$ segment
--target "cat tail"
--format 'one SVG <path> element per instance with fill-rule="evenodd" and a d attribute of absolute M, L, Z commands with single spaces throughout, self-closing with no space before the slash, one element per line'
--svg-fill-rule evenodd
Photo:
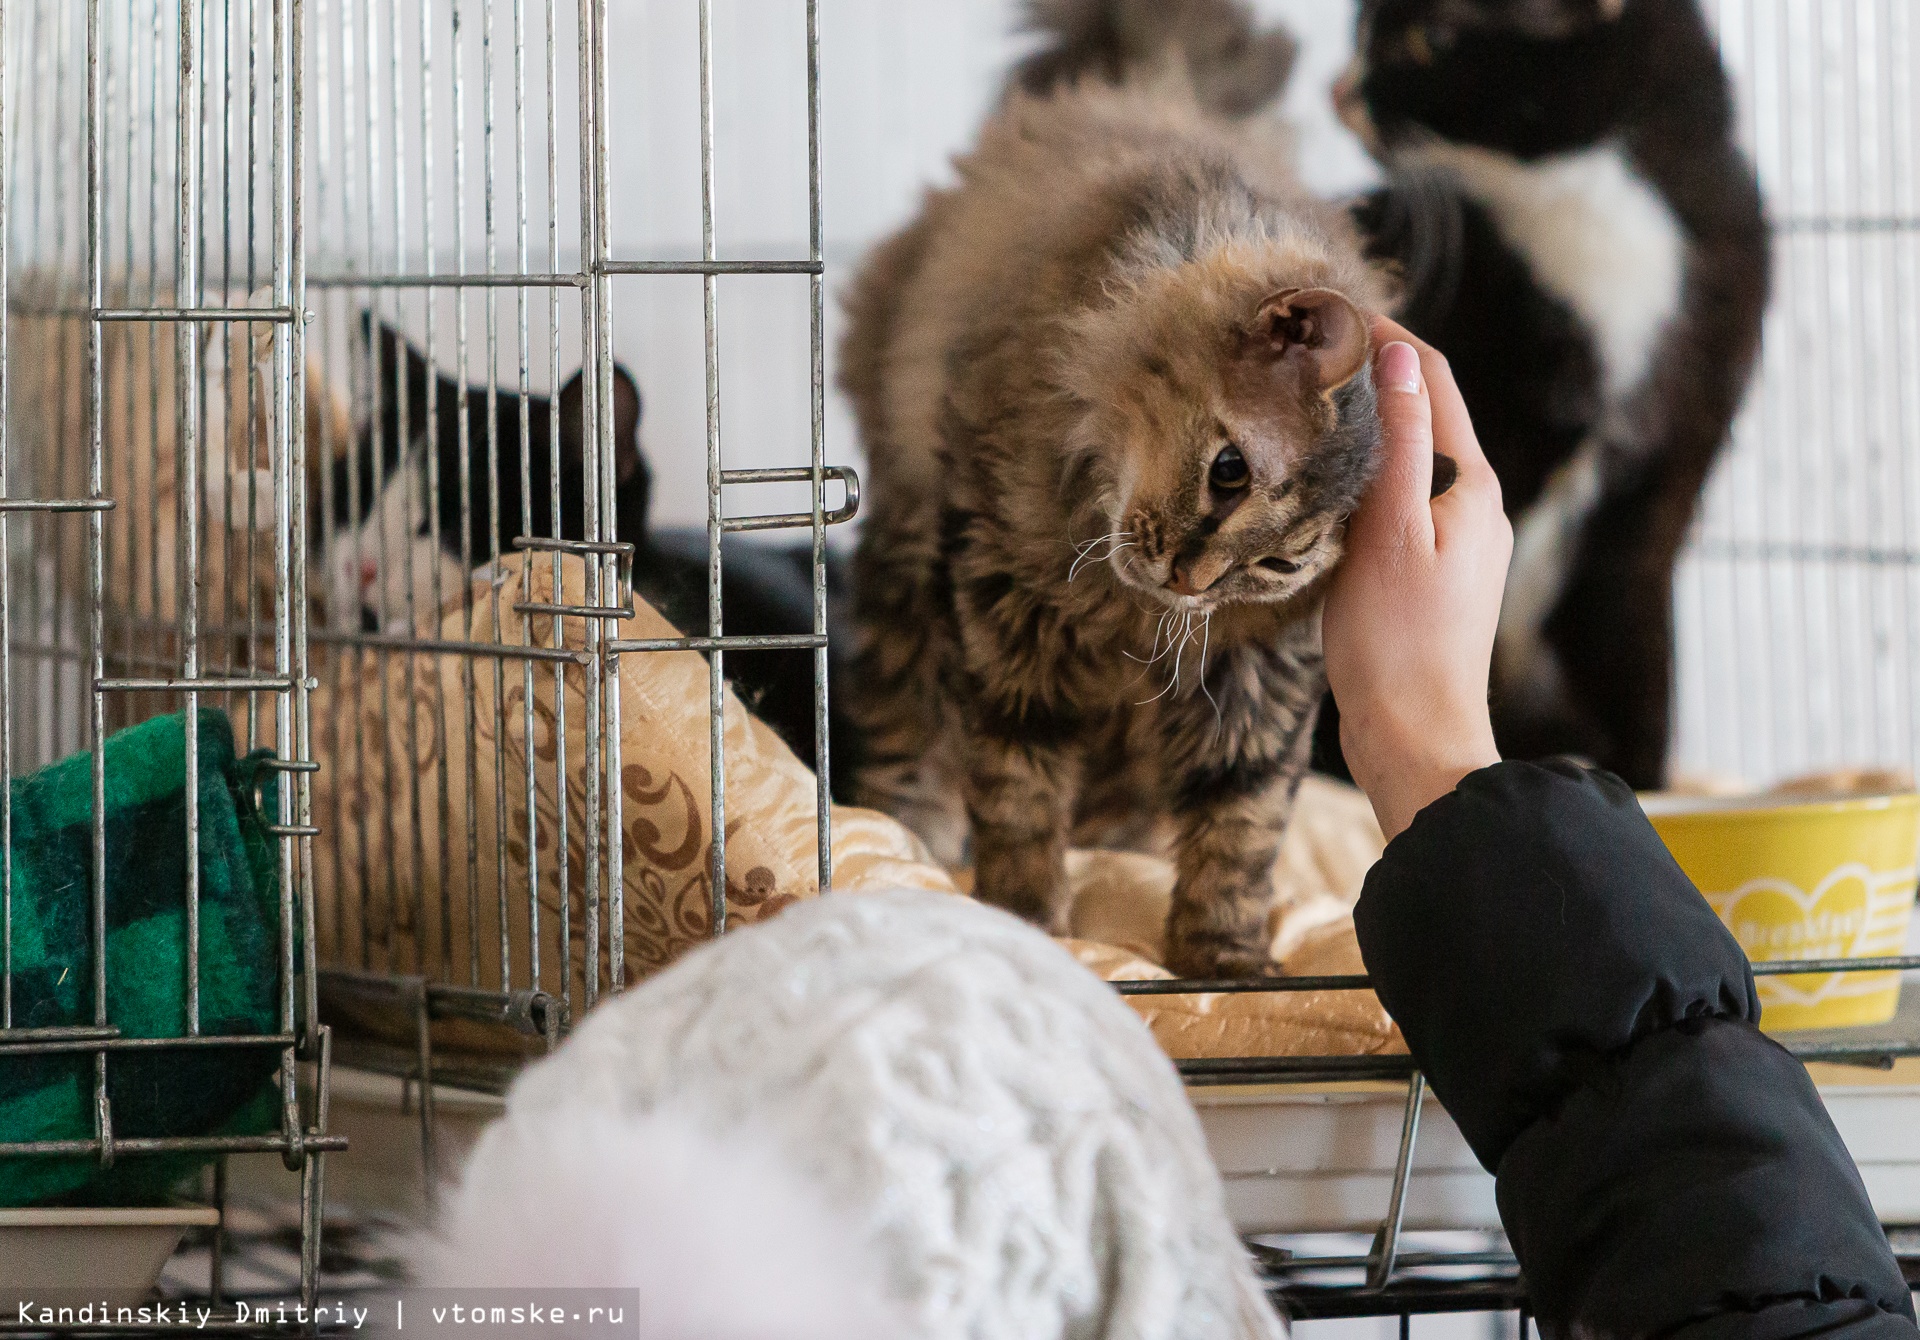
<path fill-rule="evenodd" d="M 415 1284 L 428 1289 L 623 1289 L 638 1312 L 637 1340 L 890 1340 L 917 1333 L 884 1293 L 885 1270 L 858 1231 L 766 1131 L 719 1123 L 695 1111 L 625 1112 L 582 1100 L 553 1111 L 510 1111 L 482 1133 L 458 1183 L 444 1194 L 436 1228 L 413 1238 L 405 1249 Z"/>
<path fill-rule="evenodd" d="M 1089 79 L 1119 86 L 1182 64 L 1201 105 L 1213 114 L 1232 119 L 1246 118 L 1270 106 L 1284 92 L 1298 52 L 1297 42 L 1283 26 L 1259 27 L 1247 0 L 1028 0 L 1024 28 L 1042 37 L 1042 46 L 1014 67 L 1008 87 L 1042 96 Z"/>
<path fill-rule="evenodd" d="M 1384 186 L 1354 203 L 1351 213 L 1365 241 L 1365 253 L 1398 293 L 1392 309 L 1396 319 L 1416 330 L 1433 329 L 1452 309 L 1462 284 L 1466 231 L 1466 201 L 1457 180 L 1444 171 L 1418 168 L 1395 170 Z"/>

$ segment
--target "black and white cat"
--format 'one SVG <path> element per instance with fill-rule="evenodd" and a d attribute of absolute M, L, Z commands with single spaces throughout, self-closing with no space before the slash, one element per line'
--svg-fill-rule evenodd
<path fill-rule="evenodd" d="M 362 334 L 372 357 L 372 404 L 351 447 L 330 462 L 328 528 L 321 556 L 326 574 L 325 623 L 334 633 L 408 636 L 447 599 L 459 596 L 474 568 L 513 549 L 523 530 L 521 396 L 514 389 L 493 392 L 491 444 L 487 387 L 466 387 L 438 372 L 401 333 L 364 316 Z M 708 628 L 708 575 L 705 531 L 653 531 L 648 524 L 652 474 L 641 445 L 642 394 L 633 376 L 617 363 L 613 371 L 617 539 L 634 544 L 635 589 L 677 627 L 701 635 Z M 554 397 L 527 396 L 528 511 L 535 536 L 580 539 L 586 535 L 584 376 L 576 372 Z M 728 635 L 799 635 L 813 631 L 809 551 L 729 539 L 723 543 L 723 628 Z M 816 756 L 811 651 L 729 651 L 725 668 L 739 696 L 811 766 Z M 835 777 L 850 777 L 858 739 L 845 717 L 836 660 L 830 699 L 829 737 Z M 835 609 L 844 596 L 835 564 L 830 598 Z M 438 492 L 429 489 L 428 452 L 436 461 Z M 551 494 L 557 476 L 560 501 L 557 529 Z M 435 383 L 431 430 L 427 401 L 429 378 Z M 463 520 L 462 455 L 468 463 Z"/>
<path fill-rule="evenodd" d="M 495 392 L 490 443 L 488 393 L 434 373 L 425 357 L 401 333 L 364 315 L 361 334 L 372 356 L 374 397 L 350 456 L 343 451 L 331 462 L 325 622 L 334 630 L 409 635 L 418 619 L 434 615 L 439 600 L 458 596 L 474 567 L 515 551 L 512 541 L 521 534 L 578 539 L 585 535 L 586 504 L 583 459 L 583 373 L 565 382 L 557 398 L 528 396 L 526 453 L 532 531 L 523 531 L 521 395 L 505 388 Z M 616 510 L 621 538 L 645 537 L 651 478 L 640 447 L 641 392 L 630 373 L 617 364 L 613 371 Z M 554 524 L 551 482 L 557 478 L 560 500 L 558 530 Z M 437 468 L 437 492 L 427 469 L 430 450 Z M 464 503 L 461 487 L 463 454 L 468 462 Z M 497 450 L 497 470 L 487 471 L 489 455 Z M 429 378 L 434 381 L 429 433 Z"/>
<path fill-rule="evenodd" d="M 1769 246 L 1755 174 L 1735 145 L 1730 86 L 1696 0 L 1361 0 L 1356 60 L 1335 91 L 1340 112 L 1386 168 L 1388 184 L 1356 208 L 1375 257 L 1399 263 L 1407 285 L 1404 323 L 1446 353 L 1503 488 L 1516 542 L 1496 653 L 1493 720 L 1508 755 L 1581 754 L 1643 789 L 1663 783 L 1671 725 L 1673 565 L 1750 376 L 1769 290 Z M 1325 712 L 1321 745 L 1338 742 L 1333 712 Z"/>

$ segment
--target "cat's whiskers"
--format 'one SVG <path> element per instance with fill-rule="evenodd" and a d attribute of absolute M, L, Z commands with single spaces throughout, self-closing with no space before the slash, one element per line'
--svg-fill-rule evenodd
<path fill-rule="evenodd" d="M 1151 698 L 1134 705 L 1145 705 L 1158 701 L 1178 689 L 1180 681 L 1180 669 L 1185 649 L 1193 637 L 1192 621 L 1195 610 L 1189 608 L 1185 613 L 1178 640 L 1169 639 L 1168 651 L 1174 655 L 1168 685 Z M 1180 611 L 1169 611 L 1170 615 Z M 1157 655 L 1154 660 L 1161 659 Z"/>
<path fill-rule="evenodd" d="M 1160 639 L 1175 611 L 1168 608 L 1159 616 L 1149 657 L 1144 659 L 1125 653 L 1129 657 L 1142 665 L 1141 677 L 1145 675 L 1152 667 L 1168 653 L 1160 650 Z M 1164 694 L 1164 689 L 1162 694 L 1139 702 L 1134 705 L 1143 705 L 1155 701 Z M 1172 643 L 1170 638 L 1168 647 L 1171 651 Z"/>
<path fill-rule="evenodd" d="M 1076 545 L 1076 557 L 1069 570 L 1068 583 L 1074 581 L 1081 566 L 1097 557 L 1101 562 L 1109 559 L 1121 550 L 1132 545 L 1135 540 L 1131 531 L 1115 531 L 1091 539 Z M 1095 556 L 1094 549 L 1104 542 L 1110 545 L 1106 552 Z"/>
<path fill-rule="evenodd" d="M 1214 709 L 1216 718 L 1216 734 L 1222 724 L 1222 715 L 1218 702 L 1214 699 L 1206 680 L 1210 644 L 1210 627 L 1213 610 L 1208 609 L 1203 616 L 1202 633 L 1203 645 L 1200 659 L 1199 682 L 1203 692 Z"/>
<path fill-rule="evenodd" d="M 1147 699 L 1138 701 L 1133 705 L 1144 706 L 1157 702 L 1166 696 L 1173 689 L 1174 685 L 1172 681 L 1158 693 Z"/>
<path fill-rule="evenodd" d="M 1144 666 L 1150 666 L 1158 662 L 1166 653 L 1160 650 L 1160 641 L 1169 621 L 1177 611 L 1171 608 L 1162 611 L 1156 624 L 1153 640 L 1149 650 L 1149 657 L 1144 659 L 1123 650 L 1122 654 Z"/>
<path fill-rule="evenodd" d="M 1163 658 L 1166 652 L 1160 650 L 1160 641 L 1162 634 L 1175 611 L 1169 608 L 1162 610 L 1157 619 L 1149 657 L 1143 658 L 1123 649 L 1122 655 L 1140 665 L 1142 669 L 1124 686 L 1130 689 L 1147 675 L 1153 665 Z"/>
<path fill-rule="evenodd" d="M 1151 665 L 1159 660 L 1161 655 L 1160 644 L 1161 638 L 1166 634 L 1168 622 L 1172 616 L 1172 610 L 1163 611 L 1157 622 L 1147 664 Z"/>

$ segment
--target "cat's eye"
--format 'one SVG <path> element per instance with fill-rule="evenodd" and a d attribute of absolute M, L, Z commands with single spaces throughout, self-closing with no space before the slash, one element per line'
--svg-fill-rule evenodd
<path fill-rule="evenodd" d="M 1213 487 L 1225 490 L 1236 490 L 1246 487 L 1250 481 L 1251 471 L 1240 450 L 1229 442 L 1215 457 L 1209 472 L 1209 482 Z"/>
<path fill-rule="evenodd" d="M 1437 54 L 1452 45 L 1453 35 L 1452 29 L 1442 24 L 1415 24 L 1408 28 L 1402 37 L 1401 50 L 1405 59 L 1418 66 L 1427 67 L 1433 65 Z"/>
<path fill-rule="evenodd" d="M 1273 572 L 1285 575 L 1290 575 L 1300 571 L 1301 563 L 1275 556 L 1269 556 L 1259 560 L 1259 566 Z"/>

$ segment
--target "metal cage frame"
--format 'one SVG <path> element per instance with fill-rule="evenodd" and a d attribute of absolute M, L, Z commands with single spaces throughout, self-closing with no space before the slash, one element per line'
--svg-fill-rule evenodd
<path fill-rule="evenodd" d="M 302 440 L 291 428 L 292 408 L 302 402 L 300 294 L 304 293 L 300 145 L 301 0 L 269 0 L 270 106 L 261 109 L 255 80 L 253 112 L 270 126 L 269 302 L 263 308 L 210 299 L 203 257 L 200 5 L 182 2 L 176 55 L 178 220 L 167 286 L 155 266 L 146 302 L 107 288 L 107 101 L 101 0 L 84 0 L 84 88 L 73 88 L 74 62 L 66 60 L 35 88 L 35 172 L 64 183 L 67 168 L 36 142 L 79 94 L 84 103 L 83 282 L 57 289 L 48 315 L 85 324 L 86 480 L 84 496 L 30 496 L 14 492 L 8 418 L 0 416 L 0 845 L 13 838 L 15 659 L 78 662 L 89 707 L 84 735 L 91 762 L 90 1025 L 26 1027 L 13 1018 L 13 870 L 1 873 L 0 1058 L 71 1053 L 92 1058 L 92 1137 L 0 1145 L 5 1158 L 92 1157 L 102 1164 L 160 1154 L 276 1152 L 300 1179 L 302 1299 L 311 1305 L 317 1287 L 325 1153 L 346 1147 L 327 1127 L 332 1041 L 315 1008 L 311 904 L 302 875 L 309 837 L 308 783 L 315 768 L 305 728 L 308 683 L 304 621 L 292 615 L 304 586 Z M 155 1039 L 122 1036 L 108 1018 L 106 776 L 104 748 L 112 700 L 139 694 L 180 701 L 193 722 L 204 698 L 277 699 L 274 768 L 283 778 L 269 830 L 277 845 L 277 1029 L 264 1035 L 204 1032 L 199 1012 L 198 732 L 186 737 L 186 1035 Z M 202 556 L 199 466 L 206 395 L 199 374 L 203 330 L 260 323 L 272 333 L 271 533 L 274 600 L 263 622 L 254 609 L 249 639 L 271 638 L 271 667 L 204 665 L 199 582 L 190 576 L 177 587 L 177 621 L 139 632 L 176 638 L 179 657 L 148 676 L 112 672 L 128 663 L 112 653 L 108 633 L 106 518 L 143 505 L 107 492 L 103 359 L 107 327 L 121 324 L 171 332 L 179 384 L 197 390 L 173 396 L 182 500 L 177 519 L 185 573 L 197 574 Z M 268 1135 L 129 1138 L 117 1135 L 108 1078 L 114 1059 L 138 1052 L 265 1047 L 278 1052 L 279 1130 Z M 17 516 L 49 518 L 56 526 L 86 525 L 86 597 L 82 655 L 73 657 L 64 629 L 53 647 L 16 643 L 10 523 Z M 12 369 L 7 342 L 12 314 L 10 132 L 19 124 L 6 66 L 0 59 L 0 222 L 0 281 L 10 300 L 0 316 L 0 379 Z M 56 194 L 52 213 L 55 260 L 67 257 L 66 217 Z M 74 5 L 59 9 L 60 41 L 71 44 Z M 300 1093 L 301 1065 L 313 1070 L 310 1096 Z M 215 1175 L 215 1203 L 224 1201 L 223 1167 Z M 216 1239 L 213 1296 L 222 1293 Z M 0 9 L 0 50 L 6 48 L 6 13 Z M 13 388 L 0 380 L 0 410 Z M 150 77 L 159 85 L 158 41 Z M 123 620 L 131 641 L 138 620 Z M 131 176 L 132 139 L 123 162 Z"/>

